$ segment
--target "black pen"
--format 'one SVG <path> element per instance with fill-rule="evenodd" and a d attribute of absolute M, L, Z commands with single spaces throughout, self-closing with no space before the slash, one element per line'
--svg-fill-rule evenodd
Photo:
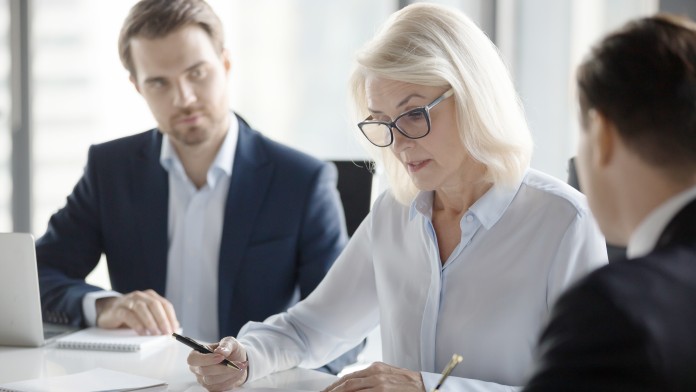
<path fill-rule="evenodd" d="M 193 339 L 180 335 L 176 333 L 172 333 L 172 336 L 178 341 L 197 351 L 201 353 L 213 353 L 213 351 L 205 345 L 201 344 Z M 226 358 L 219 364 L 227 365 L 226 366 L 234 368 L 238 370 L 243 370 L 239 366 L 234 363 Z"/>

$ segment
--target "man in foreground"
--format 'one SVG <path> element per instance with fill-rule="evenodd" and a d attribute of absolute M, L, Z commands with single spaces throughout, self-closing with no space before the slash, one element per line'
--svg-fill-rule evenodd
<path fill-rule="evenodd" d="M 597 45 L 579 69 L 578 82 L 582 127 L 577 164 L 581 186 L 608 242 L 627 245 L 627 260 L 617 261 L 593 273 L 560 298 L 540 342 L 540 363 L 524 391 L 696 391 L 696 220 L 696 24 L 686 19 L 663 15 L 635 20 L 607 37 Z"/>

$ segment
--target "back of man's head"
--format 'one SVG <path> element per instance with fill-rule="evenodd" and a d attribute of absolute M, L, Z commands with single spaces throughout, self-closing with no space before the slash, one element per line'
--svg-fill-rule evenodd
<path fill-rule="evenodd" d="M 577 79 L 582 117 L 582 121 L 586 124 L 589 109 L 595 109 L 614 124 L 624 144 L 646 163 L 680 178 L 693 177 L 696 166 L 696 24 L 688 19 L 669 15 L 658 15 L 633 21 L 621 29 L 603 39 L 591 52 L 589 56 L 578 69 Z"/>

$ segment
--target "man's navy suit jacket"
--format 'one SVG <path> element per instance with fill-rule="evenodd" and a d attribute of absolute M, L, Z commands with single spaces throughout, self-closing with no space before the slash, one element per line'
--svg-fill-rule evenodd
<path fill-rule="evenodd" d="M 239 136 L 225 209 L 218 269 L 218 299 L 219 331 L 222 336 L 234 336 L 245 323 L 251 320 L 260 321 L 273 314 L 284 311 L 297 299 L 296 288 L 303 299 L 317 286 L 347 241 L 344 218 L 336 187 L 337 175 L 335 167 L 270 140 L 252 129 L 239 117 Z M 36 243 L 44 320 L 83 327 L 82 296 L 99 288 L 84 283 L 85 278 L 96 266 L 103 252 L 106 256 L 112 289 L 124 293 L 136 290 L 153 289 L 164 297 L 167 272 L 168 238 L 168 174 L 159 163 L 162 135 L 157 129 L 91 147 L 85 172 L 67 200 L 67 205 L 51 217 L 46 233 Z"/>
<path fill-rule="evenodd" d="M 550 322 L 541 337 L 539 368 L 524 390 L 528 392 L 563 391 L 696 391 L 696 201 L 692 201 L 673 218 L 662 234 L 653 252 L 643 257 L 629 260 L 618 260 L 592 273 L 561 297 L 555 307 Z"/>

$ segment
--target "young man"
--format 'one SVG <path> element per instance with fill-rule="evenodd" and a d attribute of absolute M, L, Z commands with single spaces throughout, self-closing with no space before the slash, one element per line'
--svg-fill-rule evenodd
<path fill-rule="evenodd" d="M 218 341 L 222 336 L 236 335 L 241 326 L 251 320 L 260 321 L 285 309 L 314 290 L 347 241 L 343 215 L 336 187 L 337 175 L 334 167 L 265 138 L 229 110 L 228 85 L 231 63 L 224 46 L 221 22 L 207 3 L 201 0 L 143 0 L 133 7 L 122 28 L 119 43 L 120 57 L 136 90 L 144 97 L 159 128 L 91 147 L 86 170 L 64 207 L 51 218 L 46 234 L 36 242 L 43 307 L 47 320 L 74 325 L 95 325 L 106 328 L 130 327 L 142 334 L 169 334 L 181 325 L 187 335 L 206 341 Z M 86 284 L 84 279 L 105 253 L 114 293 Z"/>
<path fill-rule="evenodd" d="M 582 122 L 578 160 L 580 182 L 607 241 L 627 246 L 628 260 L 617 261 L 588 276 L 559 300 L 549 324 L 541 338 L 539 368 L 524 391 L 696 391 L 696 295 L 696 24 L 688 20 L 665 15 L 636 20 L 602 40 L 578 70 L 578 83 Z"/>

